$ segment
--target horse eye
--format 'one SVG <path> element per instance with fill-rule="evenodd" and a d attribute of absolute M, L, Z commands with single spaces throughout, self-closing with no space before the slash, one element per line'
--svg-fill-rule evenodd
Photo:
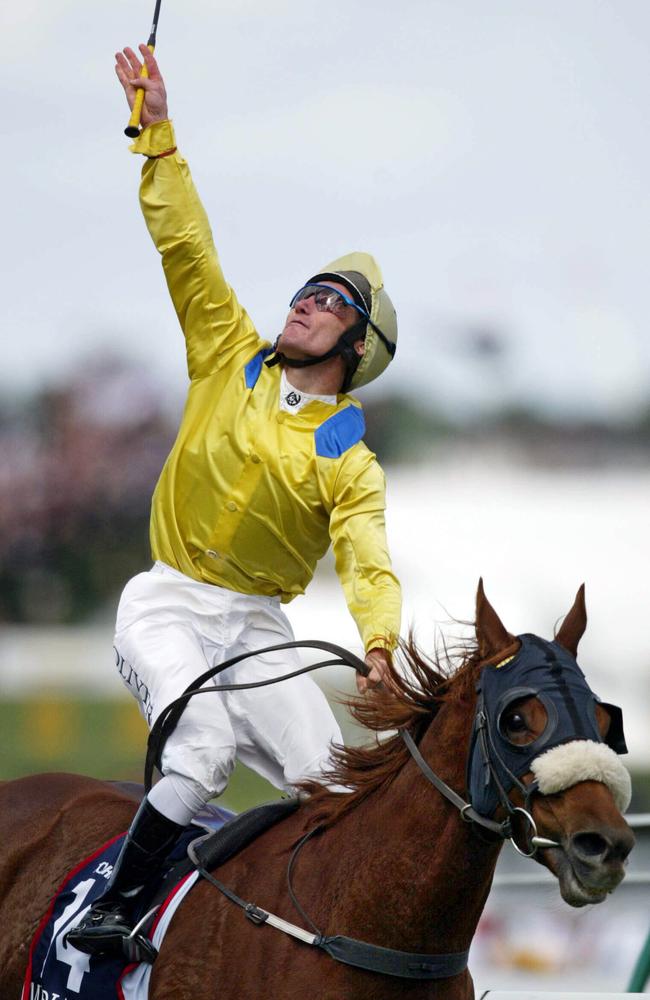
<path fill-rule="evenodd" d="M 527 731 L 527 725 L 522 715 L 516 712 L 514 712 L 504 718 L 504 725 L 507 730 L 513 733 L 521 733 Z"/>
<path fill-rule="evenodd" d="M 533 742 L 544 730 L 547 724 L 548 718 L 546 710 L 541 701 L 533 696 L 527 695 L 513 701 L 504 709 L 498 721 L 498 728 L 503 738 L 512 744 L 518 746 L 525 746 Z"/>

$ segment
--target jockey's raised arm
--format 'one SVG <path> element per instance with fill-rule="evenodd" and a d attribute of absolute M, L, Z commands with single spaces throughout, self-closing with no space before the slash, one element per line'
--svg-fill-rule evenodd
<path fill-rule="evenodd" d="M 187 164 L 177 151 L 173 127 L 169 119 L 165 84 L 156 60 L 145 44 L 140 49 L 149 74 L 145 79 L 139 76 L 141 63 L 131 48 L 116 54 L 116 72 L 132 108 L 137 86 L 145 89 L 142 117 L 144 129 L 130 150 L 147 157 L 142 172 L 140 203 L 150 235 L 161 256 L 168 287 L 186 342 L 189 375 L 194 380 L 215 370 L 225 352 L 254 349 L 259 339 L 251 321 L 223 276 L 208 219 L 195 187 Z"/>
<path fill-rule="evenodd" d="M 161 256 L 167 284 L 186 342 L 188 369 L 191 380 L 211 374 L 235 352 L 242 351 L 253 354 L 263 346 L 252 322 L 224 277 L 214 243 L 209 222 L 193 182 L 188 165 L 176 150 L 172 122 L 166 121 L 153 124 L 133 143 L 132 151 L 147 156 L 142 172 L 140 203 L 149 232 Z"/>

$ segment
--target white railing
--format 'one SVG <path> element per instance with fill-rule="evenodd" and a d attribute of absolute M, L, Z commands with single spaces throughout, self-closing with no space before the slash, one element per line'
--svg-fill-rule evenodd
<path fill-rule="evenodd" d="M 650 813 L 644 813 L 642 814 L 630 814 L 625 817 L 629 826 L 635 829 L 640 828 L 650 828 Z"/>
<path fill-rule="evenodd" d="M 607 1000 L 628 1000 L 632 997 L 643 997 L 647 998 L 647 994 L 637 993 L 621 993 L 617 992 L 599 993 L 587 992 L 566 994 L 555 992 L 542 992 L 535 990 L 519 990 L 515 992 L 498 990 L 487 990 L 477 995 L 478 1000 L 570 1000 Z"/>

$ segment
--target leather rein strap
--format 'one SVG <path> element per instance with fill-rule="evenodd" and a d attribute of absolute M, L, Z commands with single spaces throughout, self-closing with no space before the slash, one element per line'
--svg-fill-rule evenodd
<path fill-rule="evenodd" d="M 321 830 L 316 826 L 298 842 L 292 854 L 287 873 L 290 895 L 292 900 L 305 920 L 313 929 L 313 933 L 283 919 L 251 902 L 243 900 L 203 867 L 191 843 L 188 848 L 188 854 L 199 875 L 220 891 L 223 895 L 242 909 L 249 920 L 259 927 L 267 924 L 307 944 L 321 949 L 338 962 L 365 970 L 406 979 L 429 980 L 448 978 L 464 971 L 467 967 L 468 951 L 443 954 L 413 953 L 379 946 L 342 935 L 327 936 L 318 930 L 296 899 L 291 883 L 291 871 L 299 852 L 307 841 Z"/>
<path fill-rule="evenodd" d="M 510 823 L 508 819 L 501 823 L 489 819 L 481 815 L 467 802 L 435 774 L 420 752 L 417 745 L 408 731 L 401 729 L 400 734 L 409 751 L 425 778 L 453 805 L 458 809 L 464 822 L 474 823 L 504 839 L 508 839 L 511 835 Z"/>

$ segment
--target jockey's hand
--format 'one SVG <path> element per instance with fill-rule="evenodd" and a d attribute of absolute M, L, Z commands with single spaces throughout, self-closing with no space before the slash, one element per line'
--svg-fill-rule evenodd
<path fill-rule="evenodd" d="M 132 49 L 127 47 L 121 52 L 116 53 L 115 71 L 125 92 L 130 109 L 132 109 L 138 87 L 144 89 L 145 95 L 141 115 L 142 126 L 147 127 L 155 122 L 168 120 L 168 109 L 165 85 L 156 60 L 145 44 L 140 44 L 139 49 L 148 71 L 148 78 L 140 77 L 140 73 L 143 63 Z"/>
<path fill-rule="evenodd" d="M 380 685 L 384 679 L 388 677 L 391 658 L 390 653 L 384 649 L 379 647 L 369 650 L 365 657 L 365 662 L 371 671 L 367 677 L 363 677 L 359 674 L 356 675 L 356 682 L 359 693 L 363 694 L 372 689 Z"/>

